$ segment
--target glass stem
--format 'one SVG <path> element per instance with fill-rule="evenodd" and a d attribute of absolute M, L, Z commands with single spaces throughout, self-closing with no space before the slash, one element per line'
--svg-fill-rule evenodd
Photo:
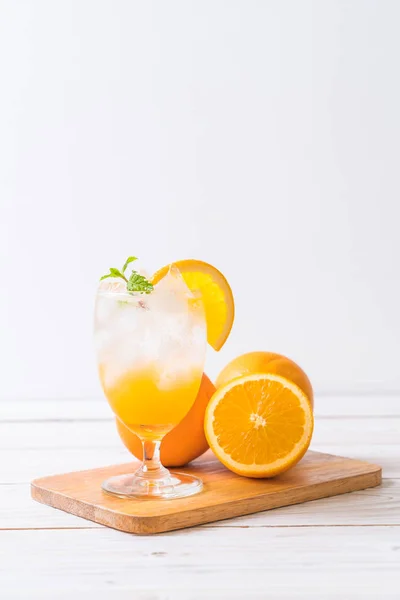
<path fill-rule="evenodd" d="M 158 479 L 166 476 L 170 472 L 161 464 L 160 454 L 161 440 L 142 440 L 143 448 L 143 464 L 141 468 L 141 473 L 143 477 L 150 479 Z"/>

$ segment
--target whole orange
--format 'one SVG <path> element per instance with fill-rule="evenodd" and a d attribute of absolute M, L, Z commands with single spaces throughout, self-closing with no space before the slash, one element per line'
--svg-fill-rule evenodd
<path fill-rule="evenodd" d="M 314 404 L 313 390 L 311 383 L 305 372 L 292 360 L 280 354 L 269 352 L 258 351 L 244 354 L 232 360 L 220 373 L 216 381 L 216 387 L 218 388 L 236 378 L 256 373 L 267 374 L 274 374 L 282 376 L 290 380 L 294 383 L 305 393 L 313 408 Z"/>
<path fill-rule="evenodd" d="M 206 451 L 209 446 L 204 433 L 204 417 L 206 408 L 211 397 L 215 391 L 215 387 L 206 374 L 203 374 L 201 383 L 197 397 L 194 403 L 189 411 L 182 421 L 164 437 L 161 446 L 161 460 L 164 466 L 169 467 L 178 467 L 184 465 L 198 457 Z M 116 421 L 117 429 L 121 439 L 128 450 L 137 458 L 142 460 L 143 456 L 142 443 L 137 435 L 127 428 L 125 424 L 118 419 Z"/>

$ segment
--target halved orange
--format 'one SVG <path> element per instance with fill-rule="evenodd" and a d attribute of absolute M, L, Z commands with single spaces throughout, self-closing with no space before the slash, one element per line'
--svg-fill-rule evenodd
<path fill-rule="evenodd" d="M 232 327 L 234 318 L 234 301 L 232 291 L 226 279 L 220 271 L 210 264 L 205 262 L 193 259 L 187 259 L 178 261 L 171 264 L 167 265 L 156 272 L 152 279 L 152 284 L 157 284 L 168 272 L 171 266 L 175 266 L 180 272 L 190 290 L 200 292 L 204 306 L 207 325 L 207 334 L 208 342 L 216 351 L 220 350 L 228 337 Z"/>
<path fill-rule="evenodd" d="M 311 405 L 303 391 L 290 380 L 275 374 L 257 373 L 235 379 L 219 388 L 212 397 L 207 408 L 205 418 L 205 433 L 210 446 L 217 458 L 229 469 L 240 475 L 258 478 L 276 476 L 293 466 L 302 458 L 309 446 L 313 430 L 313 415 Z"/>

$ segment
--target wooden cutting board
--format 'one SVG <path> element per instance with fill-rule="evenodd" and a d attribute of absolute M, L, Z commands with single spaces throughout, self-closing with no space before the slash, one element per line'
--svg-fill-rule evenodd
<path fill-rule="evenodd" d="M 133 472 L 139 463 L 131 463 L 111 466 L 90 470 L 50 476 L 34 480 L 31 485 L 32 498 L 40 502 L 101 524 L 126 532 L 140 534 L 154 534 L 230 518 L 377 486 L 381 483 L 381 467 L 362 461 L 309 451 L 299 464 L 289 471 L 272 479 L 252 479 L 238 476 L 228 470 L 209 452 L 186 468 L 177 469 L 203 478 L 204 488 L 201 493 L 187 498 L 171 500 L 121 499 L 108 495 L 101 490 L 101 483 L 110 476 Z"/>

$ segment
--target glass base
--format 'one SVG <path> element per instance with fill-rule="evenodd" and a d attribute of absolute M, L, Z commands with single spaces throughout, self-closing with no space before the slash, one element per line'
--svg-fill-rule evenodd
<path fill-rule="evenodd" d="M 166 471 L 165 477 L 153 479 L 136 474 L 138 473 L 114 476 L 103 482 L 102 488 L 105 492 L 121 498 L 132 497 L 130 498 L 169 499 L 184 498 L 199 493 L 203 487 L 202 479 L 184 473 L 176 472 L 170 472 Z"/>

